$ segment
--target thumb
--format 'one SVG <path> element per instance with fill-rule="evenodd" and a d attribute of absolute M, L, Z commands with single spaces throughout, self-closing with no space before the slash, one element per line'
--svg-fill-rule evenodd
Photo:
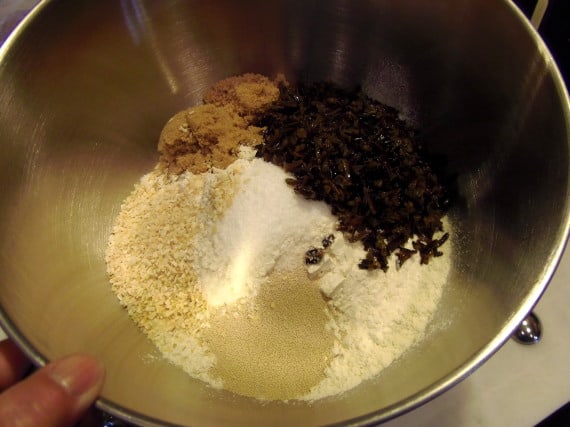
<path fill-rule="evenodd" d="M 86 355 L 72 355 L 47 365 L 26 379 L 0 394 L 0 427 L 8 426 L 29 427 L 43 426 L 48 427 L 58 427 L 71 426 L 77 422 L 81 416 L 96 398 L 102 386 L 104 375 L 104 368 L 98 360 Z"/>

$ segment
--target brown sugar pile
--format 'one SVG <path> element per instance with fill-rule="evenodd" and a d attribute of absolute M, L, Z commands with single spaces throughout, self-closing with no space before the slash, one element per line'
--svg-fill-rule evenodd
<path fill-rule="evenodd" d="M 169 120 L 163 129 L 159 139 L 158 150 L 161 156 L 159 162 L 160 167 L 171 173 L 178 174 L 187 171 L 194 173 L 203 173 L 214 167 L 223 169 L 237 159 L 240 151 L 240 146 L 252 147 L 262 143 L 262 128 L 250 124 L 254 114 L 279 97 L 278 85 L 264 76 L 250 73 L 222 80 L 210 89 L 204 96 L 204 104 L 179 112 Z"/>
<path fill-rule="evenodd" d="M 203 102 L 220 106 L 227 105 L 232 105 L 240 115 L 247 119 L 251 119 L 253 114 L 257 113 L 270 103 L 276 101 L 279 97 L 279 91 L 278 84 L 285 83 L 284 77 L 280 75 L 273 82 L 263 75 L 248 73 L 242 75 L 228 78 L 220 81 L 206 92 Z"/>

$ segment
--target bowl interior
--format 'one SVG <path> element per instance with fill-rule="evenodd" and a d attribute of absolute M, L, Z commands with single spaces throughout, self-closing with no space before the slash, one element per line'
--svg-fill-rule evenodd
<path fill-rule="evenodd" d="M 102 358 L 109 371 L 100 406 L 142 423 L 159 420 L 175 424 L 297 425 L 386 419 L 425 401 L 464 377 L 495 351 L 541 295 L 560 255 L 568 229 L 568 99 L 549 53 L 508 2 L 450 1 L 271 1 L 83 1 L 44 1 L 0 52 L 0 181 L 4 184 L 0 196 L 0 318 L 7 329 L 39 364 L 73 351 L 88 351 Z M 339 397 L 308 404 L 267 403 L 212 390 L 156 357 L 157 353 L 120 307 L 106 278 L 104 252 L 113 221 L 123 200 L 141 176 L 150 170 L 157 158 L 156 146 L 161 127 L 173 113 L 201 101 L 203 91 L 221 78 L 246 72 L 283 73 L 291 80 L 332 80 L 343 85 L 360 84 L 370 96 L 400 109 L 405 118 L 421 129 L 429 148 L 448 157 L 448 172 L 458 174 L 459 199 L 449 215 L 453 226 L 453 268 L 428 338 L 374 379 Z"/>

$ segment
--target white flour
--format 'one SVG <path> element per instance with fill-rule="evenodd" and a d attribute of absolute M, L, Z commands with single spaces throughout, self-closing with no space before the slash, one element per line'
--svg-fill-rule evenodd
<path fill-rule="evenodd" d="M 361 243 L 348 243 L 338 234 L 322 263 L 321 271 L 312 271 L 313 275 L 318 276 L 322 292 L 330 298 L 329 303 L 335 313 L 331 326 L 336 332 L 338 340 L 335 346 L 333 359 L 326 371 L 326 379 L 312 389 L 303 399 L 318 399 L 345 391 L 376 375 L 400 356 L 422 337 L 439 302 L 450 267 L 449 245 L 443 256 L 430 260 L 429 265 L 419 265 L 419 257 L 413 257 L 404 263 L 400 269 L 396 269 L 393 256 L 390 268 L 386 273 L 380 270 L 368 271 L 359 269 L 357 263 L 365 255 Z"/>

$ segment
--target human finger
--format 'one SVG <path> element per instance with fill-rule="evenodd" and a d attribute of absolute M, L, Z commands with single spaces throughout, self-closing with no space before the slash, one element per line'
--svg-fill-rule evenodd
<path fill-rule="evenodd" d="M 7 339 L 0 342 L 0 392 L 20 380 L 29 369 L 31 365 L 29 361 L 19 348 L 10 340 Z"/>
<path fill-rule="evenodd" d="M 74 425 L 96 398 L 102 386 L 104 377 L 104 368 L 98 360 L 86 355 L 72 355 L 52 363 L 39 370 L 31 376 L 0 394 L 0 427 L 8 426 L 29 427 L 43 426 L 48 427 L 65 427 Z"/>

